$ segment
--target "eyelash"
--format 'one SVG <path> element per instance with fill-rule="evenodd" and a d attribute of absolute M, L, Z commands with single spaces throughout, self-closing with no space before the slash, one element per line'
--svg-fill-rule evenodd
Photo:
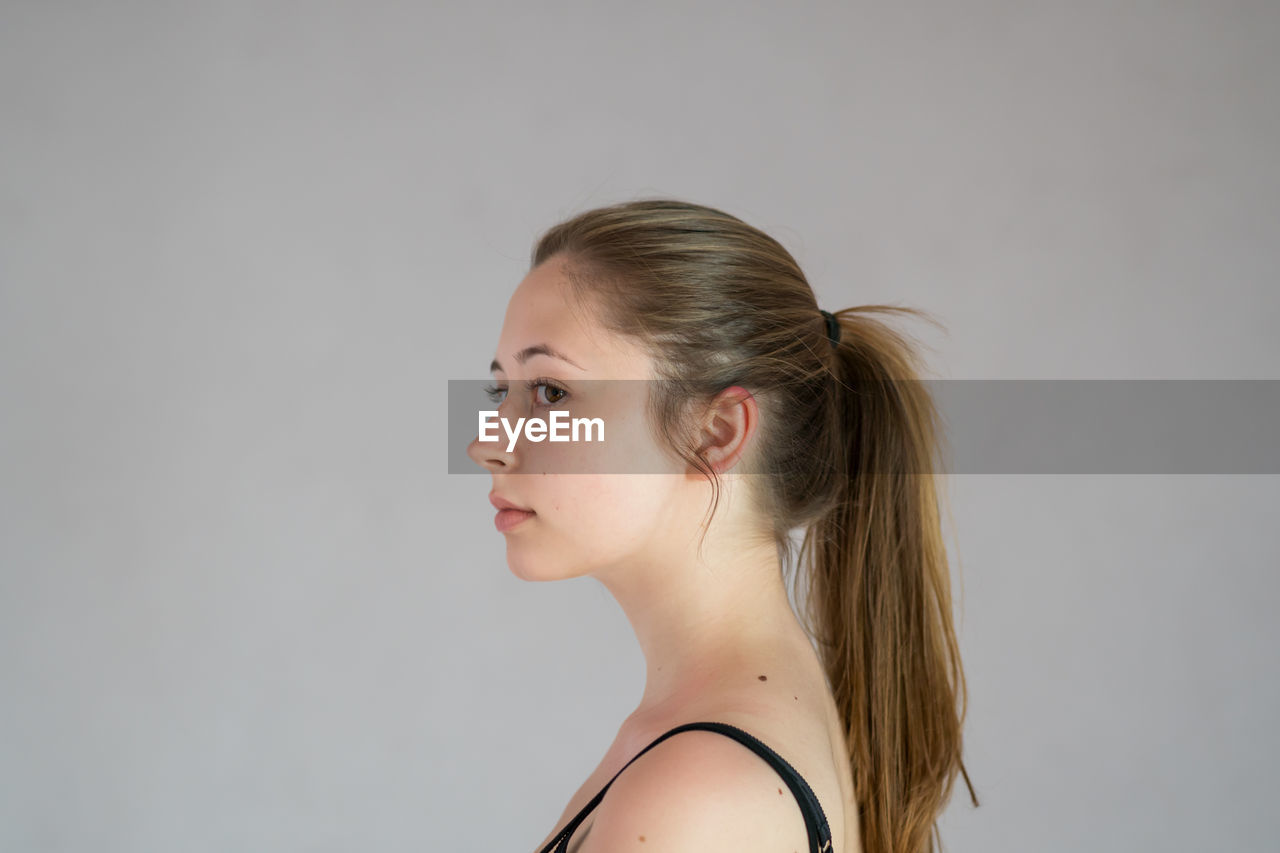
<path fill-rule="evenodd" d="M 569 396 L 567 390 L 545 377 L 539 377 L 522 383 L 528 391 L 533 392 L 539 387 L 545 387 L 561 393 L 561 398 L 547 404 L 553 406 L 562 403 Z M 489 385 L 484 388 L 485 394 L 492 403 L 496 404 L 500 402 L 496 396 L 501 392 L 505 392 L 507 388 L 494 385 Z"/>

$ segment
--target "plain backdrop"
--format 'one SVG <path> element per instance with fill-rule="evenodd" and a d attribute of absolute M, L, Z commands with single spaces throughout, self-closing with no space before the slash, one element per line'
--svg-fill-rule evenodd
<path fill-rule="evenodd" d="M 445 473 L 445 380 L 485 378 L 507 302 L 541 230 L 589 206 L 663 195 L 722 207 L 781 240 L 804 267 L 824 309 L 887 301 L 929 310 L 947 329 L 914 324 L 936 376 L 959 379 L 1279 379 L 1280 7 L 1270 2 L 556 2 L 6 2 L 0 3 L 0 849 L 7 851 L 529 851 L 545 836 L 641 694 L 644 664 L 626 618 L 594 579 L 529 584 L 511 575 L 486 497 L 490 478 Z M 974 809 L 960 780 L 941 826 L 948 851 L 1273 851 L 1280 708 L 1277 476 L 972 475 L 949 478 L 957 624 L 971 693 L 964 758 L 983 805 Z"/>

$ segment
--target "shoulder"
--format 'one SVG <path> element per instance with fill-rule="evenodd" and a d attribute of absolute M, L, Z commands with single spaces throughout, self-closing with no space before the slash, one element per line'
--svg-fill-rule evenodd
<path fill-rule="evenodd" d="M 626 850 L 656 849 L 669 853 L 730 849 L 744 853 L 775 853 L 780 849 L 803 849 L 806 834 L 802 812 L 785 782 L 771 766 L 745 745 L 720 733 L 691 729 L 671 736 L 637 758 L 617 776 L 594 812 L 590 829 L 584 838 L 578 853 L 615 853 Z"/>

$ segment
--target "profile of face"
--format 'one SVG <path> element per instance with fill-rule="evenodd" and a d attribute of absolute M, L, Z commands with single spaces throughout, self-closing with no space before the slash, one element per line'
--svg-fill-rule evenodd
<path fill-rule="evenodd" d="M 561 258 L 554 256 L 531 271 L 517 287 L 507 307 L 492 371 L 498 415 L 514 425 L 519 417 L 549 419 L 552 409 L 565 409 L 573 417 L 599 418 L 604 422 L 606 443 L 530 441 L 522 433 L 509 451 L 507 438 L 494 442 L 471 441 L 467 455 L 492 475 L 491 500 L 504 500 L 533 512 L 511 527 L 494 522 L 506 540 L 508 567 L 525 580 L 553 580 L 590 574 L 605 579 L 614 567 L 660 561 L 675 543 L 688 548 L 705 513 L 710 490 L 703 477 L 655 440 L 645 412 L 648 382 L 598 382 L 594 380 L 650 380 L 655 376 L 652 359 L 637 343 L 609 331 L 593 319 L 594 309 L 574 310 Z M 545 380 L 553 385 L 525 386 L 533 380 Z"/>

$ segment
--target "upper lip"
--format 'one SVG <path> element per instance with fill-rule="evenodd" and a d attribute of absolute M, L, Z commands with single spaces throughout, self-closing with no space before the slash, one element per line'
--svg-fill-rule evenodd
<path fill-rule="evenodd" d="M 499 510 L 506 509 L 510 509 L 531 512 L 528 508 L 518 505 L 494 493 L 492 491 L 489 495 L 489 499 L 492 505 Z"/>

